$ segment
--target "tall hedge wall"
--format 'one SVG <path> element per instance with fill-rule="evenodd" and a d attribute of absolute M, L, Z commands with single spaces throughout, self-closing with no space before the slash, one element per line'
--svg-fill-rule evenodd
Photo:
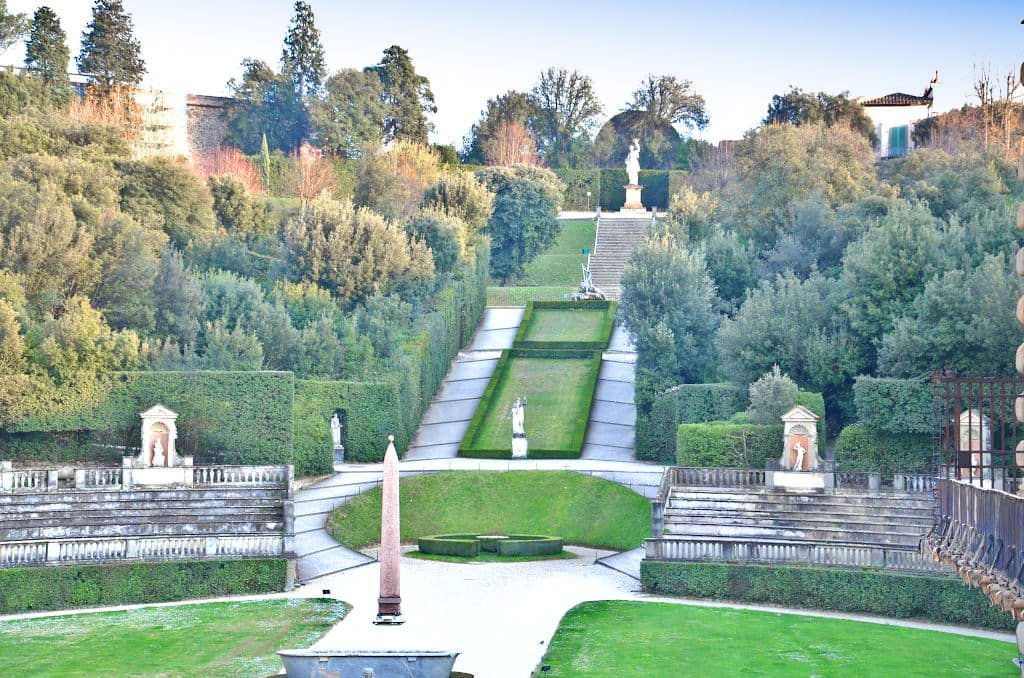
<path fill-rule="evenodd" d="M 140 603 L 150 603 L 220 596 L 279 592 L 284 590 L 287 574 L 287 560 L 283 558 L 252 559 L 94 565 L 59 567 L 0 568 L 0 614 L 6 614 Z"/>
<path fill-rule="evenodd" d="M 924 473 L 930 469 L 932 460 L 933 440 L 929 434 L 895 433 L 873 429 L 862 423 L 857 423 L 845 427 L 836 440 L 835 457 L 841 469 L 847 471 L 870 471 L 890 475 L 894 473 Z"/>
<path fill-rule="evenodd" d="M 664 463 L 675 463 L 676 435 L 679 424 L 726 420 L 734 414 L 747 408 L 748 397 L 746 389 L 730 383 L 682 384 L 655 396 L 649 413 L 638 413 L 637 428 L 637 458 Z"/>
<path fill-rule="evenodd" d="M 933 387 L 929 381 L 920 379 L 899 379 L 861 376 L 856 379 L 853 389 L 858 421 L 873 430 L 904 434 L 908 433 L 929 434 L 934 430 L 935 424 L 933 416 Z"/>
<path fill-rule="evenodd" d="M 600 197 L 601 175 L 600 170 L 594 169 L 577 169 L 562 168 L 554 170 L 556 174 L 566 187 L 563 208 L 569 210 L 584 210 L 588 208 L 593 209 L 599 204 Z M 589 191 L 591 195 L 588 202 L 587 192 Z"/>
<path fill-rule="evenodd" d="M 971 588 L 965 587 L 959 579 L 908 575 L 869 570 L 851 570 L 824 568 L 746 565 L 719 563 L 694 563 L 644 560 L 641 564 L 641 580 L 644 591 L 653 593 L 860 613 L 900 618 L 922 618 L 946 624 L 959 624 L 1009 631 L 1016 626 L 1009 615 L 992 606 L 986 596 Z"/>
<path fill-rule="evenodd" d="M 93 439 L 111 444 L 138 445 L 139 413 L 158 402 L 178 412 L 178 449 L 180 454 L 194 455 L 199 463 L 217 461 L 230 464 L 288 464 L 292 457 L 292 420 L 294 376 L 291 372 L 234 372 L 222 371 L 166 372 L 151 371 L 113 374 L 107 382 L 108 394 L 96 407 L 82 406 L 52 411 L 41 411 L 10 426 L 7 433 L 90 431 Z M 31 451 L 31 437 L 7 435 L 0 439 L 8 458 L 21 459 L 17 450 Z M 103 455 L 103 451 L 85 445 L 88 460 Z M 39 443 L 47 437 L 35 436 Z M 29 458 L 42 458 L 33 452 Z"/>
<path fill-rule="evenodd" d="M 741 424 L 726 422 L 707 422 L 709 423 L 682 424 L 678 427 L 676 445 L 676 463 L 681 466 L 727 467 L 764 469 L 766 460 L 781 458 L 783 447 L 783 427 L 781 423 L 777 425 Z"/>

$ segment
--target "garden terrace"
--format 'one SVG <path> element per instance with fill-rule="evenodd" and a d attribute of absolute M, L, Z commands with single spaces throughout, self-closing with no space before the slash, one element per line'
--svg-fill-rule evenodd
<path fill-rule="evenodd" d="M 606 350 L 610 340 L 617 307 L 616 302 L 601 301 L 557 302 L 530 301 L 527 305 L 513 344 L 514 348 L 529 349 L 577 349 Z"/>
<path fill-rule="evenodd" d="M 601 362 L 601 351 L 569 350 L 554 351 L 546 350 L 511 349 L 503 351 L 459 448 L 459 456 L 481 458 L 511 458 L 511 429 L 508 414 L 517 398 L 527 399 L 526 428 L 529 439 L 528 457 L 533 458 L 578 458 L 582 450 Z"/>

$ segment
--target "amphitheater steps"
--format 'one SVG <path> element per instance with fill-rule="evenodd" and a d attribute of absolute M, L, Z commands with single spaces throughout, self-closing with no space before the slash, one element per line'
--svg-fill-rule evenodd
<path fill-rule="evenodd" d="M 765 541 L 832 543 L 888 546 L 904 549 L 916 548 L 919 538 L 932 526 L 932 504 L 930 498 L 919 495 L 899 493 L 872 494 L 851 492 L 828 494 L 792 494 L 781 492 L 686 487 L 672 489 L 665 511 L 665 532 L 676 537 L 743 539 L 755 539 Z"/>
<path fill-rule="evenodd" d="M 600 219 L 595 245 L 589 261 L 594 284 L 604 292 L 611 299 L 619 299 L 621 295 L 621 280 L 623 272 L 637 246 L 645 239 L 650 222 L 647 218 L 635 219 L 625 219 L 610 217 Z"/>

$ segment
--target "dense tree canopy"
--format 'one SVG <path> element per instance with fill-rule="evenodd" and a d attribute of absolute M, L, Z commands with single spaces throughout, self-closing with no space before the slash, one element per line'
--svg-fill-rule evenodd
<path fill-rule="evenodd" d="M 844 125 L 865 136 L 874 144 L 878 142 L 871 119 L 859 103 L 849 97 L 849 93 L 844 91 L 836 95 L 831 95 L 825 92 L 811 93 L 792 86 L 789 92 L 782 95 L 774 95 L 763 123 L 768 124 L 790 124 L 795 125 L 823 123 L 828 126 Z"/>
<path fill-rule="evenodd" d="M 290 77 L 299 96 L 313 96 L 319 93 L 325 74 L 324 51 L 311 6 L 307 3 L 300 0 L 294 4 L 294 14 L 284 41 L 281 60 L 282 73 Z"/>
<path fill-rule="evenodd" d="M 341 157 L 350 158 L 357 157 L 366 147 L 378 145 L 382 140 L 386 108 L 383 102 L 383 86 L 377 72 L 346 69 L 333 74 L 324 84 L 324 97 L 312 100 L 310 107 L 310 116 L 317 143 L 324 150 Z"/>
<path fill-rule="evenodd" d="M 138 85 L 146 71 L 146 65 L 141 56 L 141 45 L 134 35 L 131 16 L 125 11 L 121 0 L 95 0 L 90 21 L 82 35 L 81 50 L 77 61 L 80 72 L 90 75 L 99 95 L 108 96 L 118 87 L 129 87 Z"/>
<path fill-rule="evenodd" d="M 19 40 L 27 31 L 29 27 L 28 19 L 24 13 L 12 13 L 8 11 L 7 4 L 7 0 L 0 0 L 0 54 Z"/>
<path fill-rule="evenodd" d="M 71 53 L 66 43 L 66 35 L 55 12 L 47 6 L 42 6 L 35 12 L 26 46 L 25 67 L 33 75 L 40 78 L 51 87 L 70 96 L 70 82 L 67 71 Z"/>
<path fill-rule="evenodd" d="M 380 63 L 368 69 L 377 73 L 382 84 L 383 92 L 383 101 L 386 107 L 383 131 L 384 141 L 401 140 L 425 144 L 433 125 L 428 121 L 427 116 L 437 111 L 428 78 L 417 73 L 407 50 L 395 45 L 385 50 Z"/>
<path fill-rule="evenodd" d="M 566 167 L 580 164 L 579 143 L 589 143 L 589 136 L 602 109 L 590 77 L 575 71 L 563 69 L 550 68 L 541 73 L 530 95 L 534 110 L 535 120 L 532 126 L 542 156 L 549 166 Z"/>

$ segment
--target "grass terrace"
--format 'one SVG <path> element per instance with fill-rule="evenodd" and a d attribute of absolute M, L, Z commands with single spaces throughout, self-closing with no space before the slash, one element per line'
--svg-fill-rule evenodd
<path fill-rule="evenodd" d="M 403 478 L 400 493 L 402 542 L 414 544 L 422 536 L 453 533 L 496 534 L 548 534 L 561 536 L 565 543 L 624 550 L 638 546 L 650 535 L 651 517 L 649 500 L 617 483 L 568 471 L 453 471 Z M 326 528 L 335 540 L 352 549 L 366 548 L 380 542 L 381 491 L 379 487 L 355 497 L 330 515 Z"/>
<path fill-rule="evenodd" d="M 263 677 L 283 669 L 276 650 L 311 645 L 347 614 L 348 606 L 340 601 L 316 599 L 277 599 L 260 601 L 193 604 L 0 622 L 0 665 L 5 675 L 44 677 L 145 676 L 179 677 Z"/>
<path fill-rule="evenodd" d="M 578 458 L 581 453 L 601 360 L 601 351 L 545 351 L 514 349 L 504 351 L 489 382 L 459 449 L 460 456 L 479 458 L 511 458 L 511 408 L 517 398 L 526 398 L 525 427 L 529 442 L 528 457 L 533 458 Z"/>
<path fill-rule="evenodd" d="M 559 302 L 529 302 L 515 338 L 514 348 L 547 349 L 581 349 L 604 350 L 609 344 L 617 308 L 616 301 L 582 301 L 578 302 L 563 301 Z"/>
<path fill-rule="evenodd" d="M 562 678 L 584 676 L 589 678 L 669 675 L 673 666 L 681 676 L 770 676 L 802 678 L 809 676 L 890 676 L 931 678 L 936 676 L 1007 677 L 1019 674 L 1011 662 L 1017 651 L 1012 643 L 927 630 L 898 627 L 882 624 L 757 611 L 699 607 L 678 604 L 623 601 L 593 601 L 576 606 L 563 617 L 541 664 L 551 668 L 539 675 Z"/>
<path fill-rule="evenodd" d="M 583 248 L 593 248 L 595 239 L 595 222 L 590 219 L 580 220 L 563 220 L 561 232 L 555 244 L 528 264 L 525 268 L 525 274 L 518 282 L 517 286 L 506 287 L 488 286 L 487 306 L 524 306 L 530 301 L 560 301 L 576 290 L 582 278 L 581 264 L 586 264 L 587 256 L 582 254 Z"/>

